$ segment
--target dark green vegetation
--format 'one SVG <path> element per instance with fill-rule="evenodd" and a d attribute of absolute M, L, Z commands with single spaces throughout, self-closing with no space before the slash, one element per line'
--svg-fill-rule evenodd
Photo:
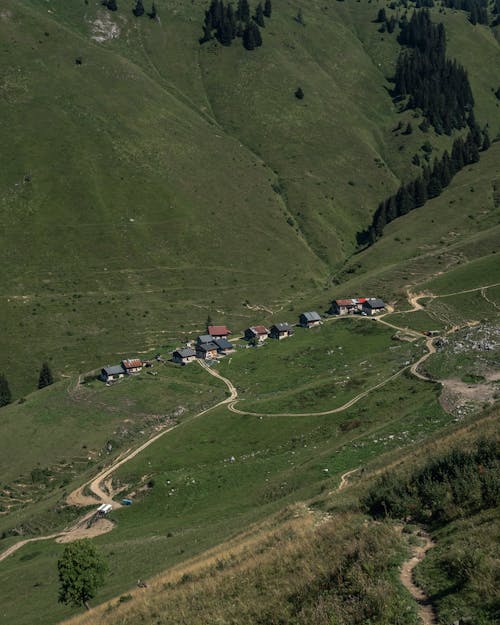
<path fill-rule="evenodd" d="M 465 517 L 481 510 L 497 506 L 500 502 L 500 458 L 496 441 L 481 440 L 472 452 L 454 449 L 444 456 L 430 462 L 418 471 L 406 476 L 395 473 L 389 473 L 382 476 L 369 493 L 364 502 L 371 515 L 375 518 L 392 518 L 403 519 L 409 517 L 416 521 L 427 523 L 434 527 L 439 527 L 454 520 Z"/>
<path fill-rule="evenodd" d="M 380 478 L 365 498 L 364 503 L 375 518 L 406 518 L 428 524 L 433 530 L 438 545 L 417 569 L 417 580 L 427 592 L 438 613 L 439 623 L 450 623 L 460 618 L 469 618 L 481 625 L 495 623 L 498 615 L 498 561 L 496 557 L 499 536 L 498 531 L 500 492 L 500 467 L 497 439 L 480 439 L 470 451 L 456 448 L 443 455 L 437 456 L 409 474 L 389 473 Z"/>
<path fill-rule="evenodd" d="M 102 557 L 89 540 L 79 540 L 67 545 L 58 563 L 59 585 L 59 601 L 65 604 L 90 609 L 89 601 L 94 598 L 98 590 L 104 583 L 107 566 Z"/>
<path fill-rule="evenodd" d="M 2 367 L 15 399 L 36 388 L 40 363 L 46 358 L 55 376 L 89 370 L 128 354 L 181 339 L 185 333 L 199 330 L 208 313 L 241 329 L 258 315 L 247 306 L 300 307 L 318 295 L 356 247 L 356 232 L 367 227 L 379 202 L 422 173 L 413 160 L 415 153 L 426 163 L 421 145 L 432 145 L 431 163 L 455 140 L 418 127 L 424 119 L 409 111 L 398 112 L 389 92 L 400 48 L 395 35 L 376 32 L 374 6 L 364 2 L 324 3 L 314 0 L 302 8 L 289 1 L 273 7 L 271 20 L 265 16 L 264 45 L 250 55 L 240 45 L 223 48 L 215 41 L 199 46 L 200 26 L 208 2 L 157 1 L 159 21 L 133 16 L 134 2 L 118 4 L 118 11 L 109 11 L 96 2 L 80 3 L 5 0 L 0 20 L 3 77 L 1 107 L 5 153 L 11 155 L 0 173 L 0 208 L 5 237 L 0 281 L 4 287 L 0 302 Z M 475 103 L 475 119 L 494 141 L 498 132 L 498 47 L 493 30 L 469 22 L 465 13 L 432 9 L 432 21 L 446 24 L 448 58 L 455 59 L 467 70 Z M 469 202 L 476 203 L 478 190 L 453 207 L 453 219 L 482 215 Z M 383 298 L 397 284 L 384 278 L 384 290 L 368 275 L 366 285 Z M 298 84 L 306 95 L 302 101 L 293 96 Z M 490 167 L 480 162 L 475 177 Z"/>
<path fill-rule="evenodd" d="M 8 382 L 7 378 L 2 374 L 0 374 L 0 407 L 6 406 L 11 402 L 12 396 Z"/>

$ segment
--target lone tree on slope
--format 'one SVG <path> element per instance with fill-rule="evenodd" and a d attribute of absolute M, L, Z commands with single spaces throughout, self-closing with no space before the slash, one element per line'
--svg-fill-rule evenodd
<path fill-rule="evenodd" d="M 143 0 L 137 0 L 136 5 L 134 9 L 132 9 L 134 16 L 139 17 L 143 15 L 145 11 L 143 4 Z"/>
<path fill-rule="evenodd" d="M 59 602 L 74 606 L 82 606 L 89 610 L 89 601 L 94 598 L 98 590 L 104 583 L 105 575 L 108 569 L 107 564 L 88 539 L 84 539 L 69 543 L 65 548 L 62 556 L 58 562 L 59 584 Z"/>
<path fill-rule="evenodd" d="M 38 389 L 41 389 L 54 383 L 54 381 L 52 373 L 50 368 L 47 362 L 44 362 L 42 365 L 39 376 Z"/>
<path fill-rule="evenodd" d="M 0 374 L 0 408 L 10 403 L 12 397 L 9 385 L 7 380 L 3 374 Z"/>

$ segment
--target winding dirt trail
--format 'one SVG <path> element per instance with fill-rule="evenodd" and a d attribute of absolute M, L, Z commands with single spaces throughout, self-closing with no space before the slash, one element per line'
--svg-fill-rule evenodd
<path fill-rule="evenodd" d="M 114 500 L 110 477 L 118 468 L 131 460 L 163 436 L 182 425 L 200 417 L 217 408 L 226 405 L 231 412 L 242 415 L 265 417 L 324 416 L 345 411 L 372 392 L 382 387 L 409 369 L 413 375 L 425 381 L 435 381 L 418 371 L 419 366 L 436 351 L 433 341 L 438 337 L 426 339 L 427 352 L 414 363 L 403 368 L 379 383 L 360 393 L 341 406 L 328 411 L 301 413 L 280 413 L 274 414 L 249 412 L 234 407 L 238 400 L 238 391 L 232 382 L 202 361 L 198 361 L 199 365 L 211 375 L 221 380 L 226 386 L 229 392 L 229 396 L 212 406 L 184 420 L 180 423 L 164 429 L 133 450 L 129 449 L 121 455 L 110 465 L 67 496 L 67 504 L 83 507 L 107 503 L 111 504 L 115 509 L 122 506 Z M 27 544 L 44 540 L 57 539 L 66 542 L 80 538 L 94 536 L 110 531 L 113 527 L 112 522 L 98 523 L 87 529 L 87 521 L 95 514 L 95 507 L 69 528 L 53 534 L 21 540 L 0 553 L 0 562 Z M 414 294 L 407 290 L 407 298 L 413 309 L 401 312 L 408 313 L 423 309 L 418 300 L 425 297 L 430 299 L 479 291 L 486 300 L 498 307 L 486 297 L 486 290 L 500 285 L 498 283 L 438 296 L 424 293 Z M 383 319 L 387 314 L 398 314 L 390 311 L 375 318 L 377 322 L 420 338 L 425 335 L 417 331 L 401 327 Z M 359 469 L 353 469 L 342 475 L 338 492 L 347 486 L 347 477 Z M 434 620 L 424 620 L 425 625 L 434 625 Z M 459 328 L 454 327 L 445 334 L 455 331 Z M 422 553 L 433 546 L 432 541 Z M 89 490 L 93 496 L 85 494 L 84 490 Z M 410 570 L 410 575 L 418 560 L 419 554 L 417 560 Z M 416 592 L 422 592 L 416 587 Z"/>
<path fill-rule="evenodd" d="M 412 554 L 410 558 L 404 562 L 400 574 L 400 581 L 410 593 L 417 603 L 418 607 L 418 612 L 423 625 L 437 625 L 437 621 L 435 612 L 426 593 L 420 587 L 415 584 L 414 577 L 414 569 L 424 558 L 427 552 L 436 545 L 428 533 L 420 530 L 418 535 L 424 541 L 422 545 L 412 546 Z"/>

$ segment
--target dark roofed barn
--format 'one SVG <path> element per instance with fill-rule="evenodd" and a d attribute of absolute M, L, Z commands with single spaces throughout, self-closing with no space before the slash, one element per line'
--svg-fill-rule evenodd
<path fill-rule="evenodd" d="M 196 353 L 197 357 L 206 360 L 213 360 L 217 358 L 218 350 L 218 346 L 214 343 L 204 343 L 206 344 L 197 345 L 196 349 Z"/>
<path fill-rule="evenodd" d="M 270 333 L 270 337 L 274 339 L 278 339 L 280 340 L 288 337 L 293 335 L 293 328 L 287 323 L 280 323 L 274 324 L 271 328 Z"/>
<path fill-rule="evenodd" d="M 315 310 L 310 312 L 306 312 L 301 314 L 299 318 L 299 322 L 302 327 L 309 328 L 317 326 L 321 324 L 321 317 Z"/>
<path fill-rule="evenodd" d="M 111 366 L 109 365 L 101 369 L 101 379 L 105 382 L 112 382 L 124 377 L 127 373 L 121 364 L 119 365 Z"/>
<path fill-rule="evenodd" d="M 173 357 L 172 359 L 174 363 L 185 365 L 189 363 L 196 359 L 196 352 L 191 348 L 183 348 L 185 349 L 180 349 L 173 352 Z"/>
<path fill-rule="evenodd" d="M 368 315 L 374 315 L 380 312 L 385 309 L 385 303 L 381 299 L 377 298 L 369 298 L 362 304 L 362 312 Z"/>

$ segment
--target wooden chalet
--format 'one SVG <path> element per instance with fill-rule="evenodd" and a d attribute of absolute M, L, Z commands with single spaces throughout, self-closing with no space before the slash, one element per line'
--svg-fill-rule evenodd
<path fill-rule="evenodd" d="M 121 364 L 113 366 L 109 365 L 101 369 L 101 373 L 100 376 L 103 381 L 107 383 L 112 382 L 124 377 L 127 373 Z"/>
<path fill-rule="evenodd" d="M 381 312 L 385 309 L 385 303 L 381 299 L 377 298 L 367 298 L 365 302 L 362 305 L 362 312 L 365 314 L 370 316 L 375 315 Z"/>
<path fill-rule="evenodd" d="M 142 360 L 135 358 L 137 359 L 128 359 L 122 361 L 122 365 L 127 375 L 133 375 L 141 372 L 144 365 L 143 364 Z"/>
<path fill-rule="evenodd" d="M 356 299 L 338 299 L 338 300 L 332 300 L 331 311 L 333 314 L 340 315 L 354 314 L 359 311 L 358 304 Z"/>
<path fill-rule="evenodd" d="M 292 336 L 294 332 L 292 327 L 287 323 L 279 323 L 273 325 L 270 330 L 270 338 L 281 340 L 282 339 Z"/>
<path fill-rule="evenodd" d="M 223 339 L 215 339 L 213 342 L 217 347 L 218 354 L 223 355 L 225 355 L 233 351 L 234 351 L 234 346 L 226 339 L 221 338 Z"/>
<path fill-rule="evenodd" d="M 214 339 L 226 339 L 231 333 L 225 325 L 219 326 L 208 326 L 208 334 Z"/>
<path fill-rule="evenodd" d="M 269 337 L 270 331 L 266 327 L 262 325 L 257 325 L 259 326 L 254 326 L 250 327 L 245 330 L 245 339 L 248 340 L 256 339 L 260 342 L 264 341 Z"/>
<path fill-rule="evenodd" d="M 196 358 L 196 352 L 191 348 L 183 348 L 185 349 L 180 349 L 173 352 L 173 356 L 172 359 L 174 363 L 185 365 L 195 360 Z"/>
<path fill-rule="evenodd" d="M 306 312 L 301 314 L 299 318 L 299 322 L 300 326 L 307 328 L 311 328 L 320 325 L 322 322 L 321 317 L 315 310 L 310 312 Z"/>
<path fill-rule="evenodd" d="M 210 343 L 213 341 L 213 337 L 209 334 L 205 334 L 207 335 L 201 335 L 197 337 L 197 345 L 200 345 Z"/>
<path fill-rule="evenodd" d="M 214 343 L 204 343 L 196 346 L 196 356 L 201 359 L 206 360 L 213 360 L 217 358 L 218 350 L 218 346 Z"/>

